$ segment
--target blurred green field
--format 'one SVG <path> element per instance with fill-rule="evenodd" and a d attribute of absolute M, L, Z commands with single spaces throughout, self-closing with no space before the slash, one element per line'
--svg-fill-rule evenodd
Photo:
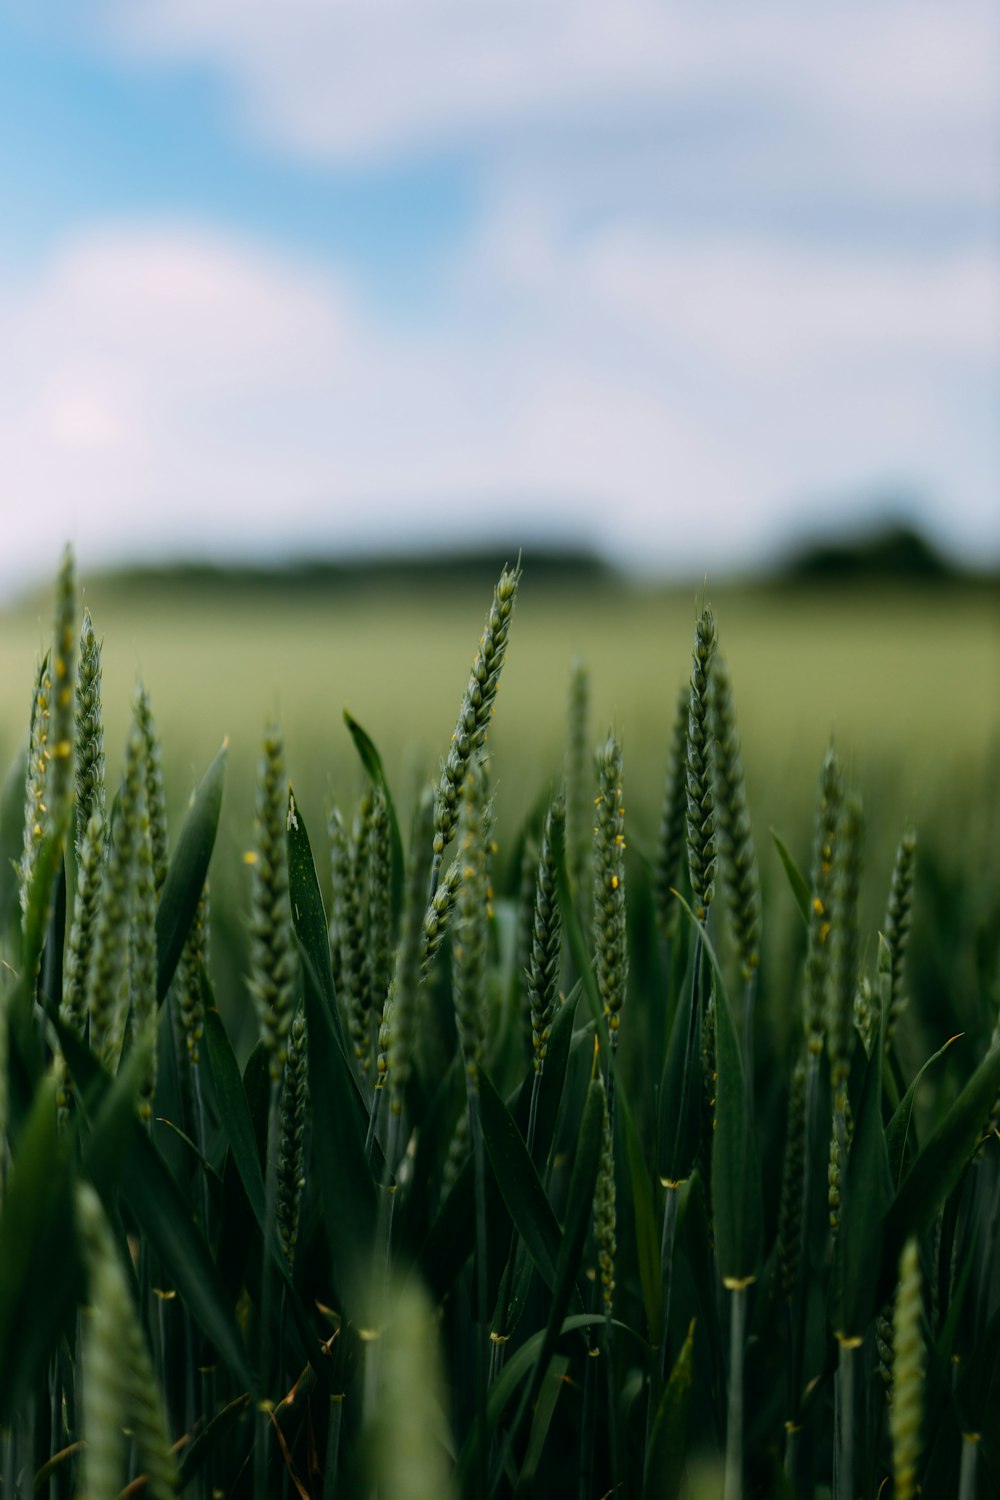
<path fill-rule="evenodd" d="M 378 742 L 403 802 L 414 778 L 432 771 L 446 747 L 489 599 L 479 589 L 441 591 L 430 576 L 427 587 L 389 594 L 353 592 L 341 599 L 272 595 L 212 601 L 201 593 L 153 591 L 143 600 L 108 583 L 84 591 L 99 635 L 103 635 L 108 750 L 112 762 L 122 743 L 135 679 L 140 673 L 149 690 L 169 754 L 175 802 L 226 735 L 230 739 L 234 786 L 251 778 L 264 721 L 273 712 L 285 728 L 292 774 L 304 803 L 353 775 L 353 752 L 341 716 L 347 706 Z M 895 794 L 918 815 L 960 777 L 975 776 L 999 741 L 1000 601 L 970 590 L 817 593 L 707 587 L 733 674 L 747 773 L 764 817 L 811 791 L 814 772 L 831 732 L 862 781 L 891 767 Z M 616 587 L 534 588 L 527 558 L 493 735 L 502 817 L 516 820 L 560 764 L 568 674 L 574 655 L 582 656 L 591 674 L 594 736 L 613 723 L 623 735 L 630 799 L 655 810 L 677 689 L 686 678 L 696 605 L 695 594 Z M 0 617 L 1 742 L 8 758 L 26 730 L 34 665 L 50 627 L 47 600 Z"/>
<path fill-rule="evenodd" d="M 953 997 L 983 991 L 973 934 L 984 917 L 963 888 L 992 889 L 976 872 L 994 868 L 999 799 L 995 769 L 1000 738 L 1000 605 L 989 593 L 970 589 L 819 591 L 708 587 L 734 683 L 752 813 L 765 883 L 784 880 L 766 829 L 777 827 L 805 868 L 808 864 L 816 773 L 831 732 L 866 803 L 868 854 L 864 917 L 870 931 L 881 918 L 893 853 L 904 819 L 916 821 L 925 854 L 923 879 L 952 890 L 951 906 L 973 930 L 928 944 L 927 987 L 960 948 L 969 972 L 947 979 Z M 322 841 L 326 803 L 333 792 L 349 815 L 363 778 L 341 714 L 346 706 L 379 744 L 404 822 L 416 787 L 432 775 L 445 752 L 489 601 L 488 589 L 446 586 L 429 573 L 427 583 L 380 591 L 239 593 L 214 600 L 202 589 L 136 591 L 106 580 L 83 590 L 104 647 L 104 692 L 110 781 L 117 778 L 136 675 L 149 689 L 163 740 L 168 799 L 175 828 L 189 793 L 225 736 L 231 749 L 217 871 L 234 872 L 251 839 L 257 752 L 267 715 L 277 714 L 285 730 L 291 779 L 316 845 Z M 497 800 L 498 889 L 514 890 L 519 829 L 560 770 L 569 672 L 575 655 L 589 666 L 593 742 L 613 724 L 623 737 L 629 842 L 633 860 L 653 855 L 672 718 L 678 690 L 687 677 L 697 600 L 694 592 L 534 581 L 527 557 L 491 739 Z M 48 598 L 0 617 L 1 749 L 8 764 L 26 733 L 34 666 L 51 627 Z M 237 933 L 243 890 L 217 893 L 216 920 Z M 243 959 L 237 950 L 220 990 L 236 994 Z M 795 937 L 771 932 L 782 953 Z"/>

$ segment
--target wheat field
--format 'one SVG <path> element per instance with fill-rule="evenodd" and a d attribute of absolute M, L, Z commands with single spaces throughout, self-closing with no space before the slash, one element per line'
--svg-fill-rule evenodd
<path fill-rule="evenodd" d="M 6 1495 L 242 1497 L 603 1495 L 715 1497 L 987 1496 L 1000 1484 L 1000 1450 L 992 1426 L 1000 1335 L 997 985 L 1000 966 L 995 603 L 982 593 L 813 595 L 706 589 L 691 597 L 605 586 L 532 590 L 530 560 L 500 573 L 492 601 L 464 590 L 323 601 L 136 597 L 80 588 L 67 553 L 51 603 L 5 616 L 1 652 L 8 773 L 0 813 L 0 1143 L 0 1473 Z"/>

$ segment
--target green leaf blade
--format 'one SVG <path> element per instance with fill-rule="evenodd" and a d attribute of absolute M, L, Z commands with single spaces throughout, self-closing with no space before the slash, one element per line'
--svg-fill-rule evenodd
<path fill-rule="evenodd" d="M 221 808 L 229 742 L 224 742 L 195 793 L 187 814 L 163 884 L 156 919 L 157 963 L 157 997 L 160 1002 L 164 999 L 177 966 L 203 890 L 215 842 Z"/>

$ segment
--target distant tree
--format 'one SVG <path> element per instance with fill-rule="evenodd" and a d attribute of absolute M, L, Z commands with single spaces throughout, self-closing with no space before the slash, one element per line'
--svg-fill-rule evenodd
<path fill-rule="evenodd" d="M 822 582 L 839 583 L 876 579 L 931 583 L 948 581 L 958 576 L 955 568 L 916 528 L 903 524 L 890 524 L 882 529 L 842 540 L 817 542 L 797 553 L 783 569 L 783 577 L 790 582 Z"/>

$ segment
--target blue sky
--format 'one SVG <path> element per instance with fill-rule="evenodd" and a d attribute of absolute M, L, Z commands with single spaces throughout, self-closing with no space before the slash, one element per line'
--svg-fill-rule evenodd
<path fill-rule="evenodd" d="M 793 537 L 868 519 L 899 502 L 956 552 L 1000 556 L 1000 18 L 995 3 L 791 5 L 597 4 L 590 0 L 282 0 L 87 0 L 77 4 L 0 2 L 0 404 L 1 584 L 50 569 L 66 536 L 87 566 L 113 557 L 430 547 L 482 537 L 580 539 L 639 569 L 699 573 L 762 560 Z"/>

